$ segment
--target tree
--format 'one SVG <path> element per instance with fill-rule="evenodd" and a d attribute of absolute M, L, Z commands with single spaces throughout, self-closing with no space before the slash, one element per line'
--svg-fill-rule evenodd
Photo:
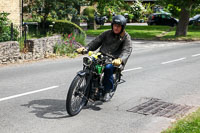
<path fill-rule="evenodd" d="M 11 22 L 8 18 L 9 13 L 3 12 L 4 13 L 0 13 L 0 36 L 1 34 L 0 38 L 0 42 L 9 41 L 11 40 L 11 29 L 10 28 Z M 14 26 L 13 33 L 13 38 L 12 38 L 13 40 L 17 40 L 18 34 L 19 34 L 16 28 Z"/>
<path fill-rule="evenodd" d="M 75 24 L 80 25 L 80 19 L 85 17 L 82 17 L 84 16 L 80 15 L 80 7 L 83 6 L 88 5 L 91 3 L 87 0 L 71 0 L 71 4 L 73 5 L 70 6 L 72 10 L 70 11 L 72 11 L 71 14 L 72 18 L 72 22 L 77 23 Z"/>
<path fill-rule="evenodd" d="M 136 0 L 131 6 L 131 12 L 134 16 L 134 21 L 139 21 L 143 16 L 144 18 L 144 12 L 145 14 L 146 10 L 140 1 Z"/>
<path fill-rule="evenodd" d="M 192 10 L 191 15 L 192 17 L 198 14 L 200 14 L 200 3 L 199 6 L 198 6 Z"/>
<path fill-rule="evenodd" d="M 175 36 L 185 36 L 187 35 L 188 25 L 189 20 L 191 12 L 193 9 L 200 5 L 200 0 L 158 0 L 158 4 L 165 6 L 169 6 L 167 5 L 171 4 L 181 9 L 179 17 L 179 22 L 177 26 Z"/>
<path fill-rule="evenodd" d="M 88 17 L 87 24 L 87 28 L 90 29 L 95 29 L 94 24 L 94 15 L 95 11 L 94 7 L 90 6 L 86 8 L 83 10 L 83 15 L 87 16 Z"/>
<path fill-rule="evenodd" d="M 107 16 L 109 21 L 113 20 L 112 19 L 112 13 L 118 14 L 122 13 L 120 12 L 126 9 L 127 11 L 128 7 L 130 10 L 130 6 L 123 1 L 125 0 L 90 0 L 90 4 L 98 3 L 97 4 L 97 12 L 102 16 Z"/>
<path fill-rule="evenodd" d="M 43 26 L 46 22 L 48 17 L 50 17 L 54 19 L 68 19 L 68 20 L 70 19 L 69 15 L 70 16 L 72 17 L 72 21 L 76 21 L 80 16 L 80 6 L 83 5 L 88 4 L 88 1 L 84 0 L 30 0 L 29 3 L 28 7 L 31 11 L 31 14 L 37 16 L 37 17 L 40 16 L 43 24 Z"/>
<path fill-rule="evenodd" d="M 173 17 L 178 18 L 180 13 L 181 9 L 171 4 L 167 4 L 169 5 L 163 9 L 167 11 L 165 12 L 170 12 L 171 13 Z"/>

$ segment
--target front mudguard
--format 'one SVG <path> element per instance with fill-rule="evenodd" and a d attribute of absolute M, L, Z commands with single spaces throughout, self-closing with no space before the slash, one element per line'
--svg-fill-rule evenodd
<path fill-rule="evenodd" d="M 80 77 L 86 76 L 87 72 L 82 70 L 78 72 L 77 71 L 77 75 L 82 76 Z"/>
<path fill-rule="evenodd" d="M 86 92 L 85 97 L 86 95 L 88 101 L 89 97 L 91 88 L 91 80 L 92 76 L 89 72 L 82 70 L 78 72 L 77 71 L 77 75 L 79 75 L 81 77 L 86 77 Z M 87 103 L 86 101 L 86 103 L 85 106 Z"/>

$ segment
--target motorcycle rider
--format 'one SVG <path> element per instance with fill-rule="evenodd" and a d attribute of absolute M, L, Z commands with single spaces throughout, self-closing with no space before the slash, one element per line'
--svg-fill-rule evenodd
<path fill-rule="evenodd" d="M 126 19 L 124 16 L 120 15 L 117 15 L 113 17 L 111 25 L 112 29 L 104 32 L 98 36 L 85 47 L 78 48 L 77 51 L 78 53 L 82 53 L 85 51 L 94 51 L 100 48 L 100 50 L 99 51 L 104 55 L 112 56 L 114 59 L 112 62 L 112 64 L 108 64 L 105 66 L 104 73 L 104 77 L 103 84 L 106 91 L 103 100 L 106 101 L 110 100 L 110 92 L 112 91 L 113 87 L 114 80 L 113 77 L 114 66 L 118 66 L 122 65 L 122 69 L 123 69 L 132 51 L 131 37 L 130 36 L 125 30 L 126 23 Z"/>

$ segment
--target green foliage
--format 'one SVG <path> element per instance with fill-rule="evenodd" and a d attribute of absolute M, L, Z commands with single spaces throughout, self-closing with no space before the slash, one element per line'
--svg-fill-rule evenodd
<path fill-rule="evenodd" d="M 195 7 L 193 11 L 192 9 L 191 16 L 191 17 L 196 16 L 194 15 L 200 14 L 200 3 L 198 7 L 197 5 L 196 9 Z"/>
<path fill-rule="evenodd" d="M 198 26 L 189 26 L 188 29 L 187 36 L 182 36 L 178 37 L 174 36 L 175 32 L 175 30 L 172 31 L 167 34 L 163 37 L 163 39 L 174 40 L 190 40 L 188 41 L 195 40 L 200 40 L 200 34 L 199 30 L 200 32 L 200 27 Z"/>
<path fill-rule="evenodd" d="M 77 34 L 73 33 L 75 36 L 75 38 L 76 42 L 77 42 L 84 46 L 86 45 L 85 38 L 86 40 L 85 35 L 81 34 Z"/>
<path fill-rule="evenodd" d="M 8 13 L 2 12 L 4 13 L 0 13 L 0 36 L 1 34 L 0 38 L 0 42 L 9 41 L 11 40 L 11 21 L 6 17 L 10 14 Z M 17 30 L 15 30 L 17 29 L 13 27 L 13 40 L 17 40 L 18 34 L 19 34 Z"/>
<path fill-rule="evenodd" d="M 175 123 L 173 123 L 172 127 L 168 129 L 167 130 L 162 132 L 163 133 L 199 133 L 200 131 L 200 109 L 197 110 L 197 111 L 191 114 L 180 120 L 179 120 Z"/>
<path fill-rule="evenodd" d="M 158 40 L 157 36 L 158 36 L 164 32 L 169 31 L 170 26 L 131 26 L 127 25 L 126 28 L 126 33 L 127 31 L 130 35 L 132 39 L 137 39 L 154 40 Z M 176 29 L 173 30 L 169 32 L 159 40 L 200 40 L 200 31 L 199 33 L 200 27 L 196 26 L 189 26 L 188 32 L 188 36 L 186 37 L 175 37 L 174 34 Z M 87 35 L 94 36 L 96 36 L 104 32 L 105 31 L 110 29 L 110 26 L 101 26 L 101 28 L 97 30 L 90 30 L 86 31 Z"/>
<path fill-rule="evenodd" d="M 134 15 L 134 20 L 137 21 L 138 21 L 142 18 L 143 18 L 146 11 L 146 10 L 140 1 L 137 1 L 132 4 L 134 5 L 131 5 L 131 9 L 130 13 Z"/>
<path fill-rule="evenodd" d="M 19 37 L 21 38 L 17 38 L 19 39 L 17 40 L 19 44 L 20 51 L 22 51 L 24 47 L 24 43 L 25 37 Z"/>
<path fill-rule="evenodd" d="M 97 3 L 98 1 L 97 6 L 97 10 L 101 17 L 102 16 L 107 16 L 108 20 L 111 21 L 112 19 L 112 13 L 114 12 L 116 14 L 121 14 L 121 11 L 125 9 L 127 10 L 127 9 L 131 7 L 123 1 L 125 0 L 108 0 L 110 1 L 106 0 L 95 0 Z"/>
<path fill-rule="evenodd" d="M 86 15 L 88 17 L 88 21 L 93 22 L 94 20 L 94 15 L 95 11 L 94 7 L 90 6 L 86 8 L 83 10 L 83 15 Z"/>
<path fill-rule="evenodd" d="M 198 6 L 199 6 L 200 2 L 200 0 L 157 0 L 157 4 L 159 4 L 165 6 L 169 4 L 171 4 L 181 9 L 182 8 L 188 8 L 188 10 L 191 4 L 193 7 L 193 9 Z"/>
<path fill-rule="evenodd" d="M 76 41 L 84 45 L 85 45 L 85 41 L 86 35 L 82 28 L 77 25 L 74 23 L 70 21 L 64 20 L 48 20 L 46 23 L 45 27 L 46 27 L 44 32 L 43 29 L 39 27 L 38 31 L 37 32 L 37 27 L 34 25 L 29 25 L 29 31 L 27 35 L 27 38 L 39 38 L 48 36 L 52 36 L 54 34 L 60 34 L 64 36 L 66 34 L 74 33 L 74 36 L 76 33 Z M 41 25 L 41 23 L 38 24 Z"/>
<path fill-rule="evenodd" d="M 128 20 L 131 22 L 133 20 L 134 16 L 133 14 L 128 14 Z"/>
<path fill-rule="evenodd" d="M 54 48 L 55 53 L 58 55 L 64 56 L 62 55 L 68 55 L 72 54 L 75 50 L 76 49 L 72 46 L 74 45 L 59 44 L 61 45 L 56 44 Z"/>
<path fill-rule="evenodd" d="M 186 36 L 187 34 L 189 18 L 191 14 L 192 10 L 193 10 L 200 5 L 200 0 L 158 0 L 157 2 L 163 6 L 174 5 L 171 7 L 176 7 L 177 9 L 181 9 L 180 12 L 179 23 L 178 23 L 176 31 L 175 36 Z"/>
<path fill-rule="evenodd" d="M 155 39 L 157 35 L 159 35 L 163 32 L 168 30 L 169 28 L 169 26 L 131 26 L 127 25 L 125 30 L 129 33 L 132 39 L 145 39 L 150 40 Z M 109 27 L 111 26 L 101 26 L 101 28 L 97 30 L 90 30 L 86 31 L 87 35 L 94 36 L 96 36 L 105 31 L 111 28 Z"/>
<path fill-rule="evenodd" d="M 73 32 L 76 32 L 78 34 L 82 34 L 86 39 L 86 35 L 82 28 L 81 28 L 77 25 L 76 24 L 66 20 L 53 20 L 55 21 L 50 21 L 50 24 L 53 25 L 53 32 L 56 33 L 65 34 L 69 34 Z"/>
<path fill-rule="evenodd" d="M 170 12 L 171 13 L 172 13 L 175 17 L 180 15 L 178 15 L 180 12 L 182 8 L 183 10 L 183 8 L 187 10 L 192 13 L 193 13 L 200 8 L 200 0 L 180 0 L 182 1 L 178 0 L 158 0 L 157 3 L 158 4 L 163 5 L 161 6 L 167 7 L 167 8 Z"/>
<path fill-rule="evenodd" d="M 77 41 L 80 41 L 80 37 L 81 38 L 78 34 L 78 36 L 72 33 L 70 34 L 66 34 L 64 37 L 64 43 L 62 44 L 56 44 L 54 48 L 54 52 L 58 55 L 62 55 L 60 56 L 66 55 L 70 57 L 72 57 L 76 56 L 75 50 L 78 48 L 84 46 L 82 45 Z"/>
<path fill-rule="evenodd" d="M 26 36 L 26 38 L 27 40 L 32 39 L 36 39 L 44 37 L 45 37 L 49 36 L 45 34 L 35 34 L 35 32 L 33 32 L 29 30 L 29 31 Z M 20 51 L 22 51 L 24 47 L 25 36 L 19 36 L 21 37 L 17 38 L 18 44 L 19 42 Z"/>
<path fill-rule="evenodd" d="M 31 15 L 32 13 L 33 20 L 35 20 L 43 22 L 43 21 L 46 22 L 47 18 L 56 19 L 64 19 L 71 20 L 71 18 L 74 19 L 79 19 L 83 16 L 80 15 L 80 6 L 83 5 L 87 5 L 90 3 L 86 0 L 29 0 L 28 10 L 30 10 Z"/>
<path fill-rule="evenodd" d="M 171 4 L 168 4 L 164 9 L 165 11 L 171 13 L 172 16 L 176 18 L 178 18 L 180 14 L 181 9 L 178 7 Z"/>
<path fill-rule="evenodd" d="M 152 4 L 149 3 L 144 5 L 145 9 L 146 9 L 145 14 L 147 16 L 153 13 L 154 12 L 153 9 L 153 7 L 156 5 Z"/>

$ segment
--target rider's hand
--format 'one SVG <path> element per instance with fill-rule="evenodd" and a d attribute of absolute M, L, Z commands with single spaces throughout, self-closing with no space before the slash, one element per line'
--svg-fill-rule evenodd
<path fill-rule="evenodd" d="M 81 47 L 76 50 L 79 54 L 81 54 L 86 51 L 87 51 L 85 47 Z"/>
<path fill-rule="evenodd" d="M 118 66 L 121 65 L 122 61 L 122 59 L 120 58 L 116 59 L 115 58 L 112 62 L 112 63 L 114 66 Z"/>

